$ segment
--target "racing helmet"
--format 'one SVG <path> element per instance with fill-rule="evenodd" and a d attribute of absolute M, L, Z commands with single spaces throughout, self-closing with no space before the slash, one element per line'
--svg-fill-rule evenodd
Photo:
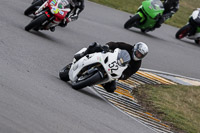
<path fill-rule="evenodd" d="M 144 58 L 148 53 L 148 47 L 145 43 L 141 42 L 139 42 L 133 45 L 133 50 L 132 48 L 133 53 L 132 56 L 133 60 L 138 61 Z"/>

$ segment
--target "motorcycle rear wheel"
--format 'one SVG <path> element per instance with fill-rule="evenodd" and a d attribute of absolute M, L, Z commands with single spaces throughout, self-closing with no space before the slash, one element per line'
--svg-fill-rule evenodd
<path fill-rule="evenodd" d="M 192 26 L 188 24 L 189 25 L 186 25 L 177 31 L 176 36 L 175 34 L 176 39 L 181 39 L 188 35 L 188 34 L 190 31 L 192 27 Z"/>
<path fill-rule="evenodd" d="M 138 15 L 140 14 L 137 14 L 135 15 L 128 20 L 124 25 L 125 30 L 126 29 L 130 29 L 128 28 L 134 27 L 132 26 L 142 18 Z"/>
<path fill-rule="evenodd" d="M 89 77 L 83 80 L 75 82 L 76 83 L 72 83 L 72 88 L 74 88 L 76 90 L 82 89 L 82 88 L 96 84 L 100 82 L 102 78 L 99 72 L 97 72 L 95 73 Z"/>
<path fill-rule="evenodd" d="M 49 18 L 45 15 L 47 14 L 43 14 L 39 16 L 31 21 L 25 28 L 26 31 L 28 31 L 38 26 L 43 25 L 41 24 Z"/>
<path fill-rule="evenodd" d="M 37 9 L 37 8 L 35 7 L 40 6 L 44 3 L 43 2 L 42 0 L 38 0 L 34 2 L 33 2 L 31 6 L 30 6 L 24 11 L 24 15 L 28 16 L 29 15 L 35 12 Z"/>

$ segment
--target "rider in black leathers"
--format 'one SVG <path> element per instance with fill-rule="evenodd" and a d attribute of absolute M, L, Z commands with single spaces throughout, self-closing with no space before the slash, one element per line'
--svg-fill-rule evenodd
<path fill-rule="evenodd" d="M 164 0 L 163 2 L 164 10 L 163 14 L 159 19 L 156 24 L 154 28 L 158 28 L 162 25 L 161 24 L 165 22 L 165 20 L 166 20 L 172 17 L 172 15 L 176 13 L 178 11 L 179 7 L 179 0 Z"/>
<path fill-rule="evenodd" d="M 90 44 L 86 51 L 85 52 L 80 54 L 77 54 L 73 57 L 77 60 L 78 60 L 82 57 L 88 54 L 90 54 L 96 52 L 100 52 L 104 51 L 105 52 L 110 51 L 108 50 L 114 51 L 114 49 L 118 48 L 123 50 L 127 50 L 131 58 L 131 60 L 128 65 L 127 69 L 125 69 L 122 75 L 119 79 L 120 80 L 124 80 L 128 79 L 131 75 L 135 74 L 139 69 L 141 65 L 142 60 L 143 56 L 144 58 L 148 52 L 148 48 L 146 44 L 142 42 L 139 42 L 133 45 L 128 44 L 123 42 L 110 42 L 105 45 L 101 45 L 95 42 L 91 44 Z M 103 84 L 102 85 L 106 91 L 112 93 L 115 91 L 116 87 L 116 81 L 113 81 Z"/>
<path fill-rule="evenodd" d="M 83 11 L 85 6 L 84 5 L 84 0 L 71 0 L 71 11 L 73 11 L 71 16 L 67 19 L 65 19 L 62 21 L 61 22 L 59 25 L 59 26 L 64 27 L 69 23 L 69 22 L 74 21 L 78 19 L 78 15 Z M 66 18 L 68 17 L 67 15 Z"/>

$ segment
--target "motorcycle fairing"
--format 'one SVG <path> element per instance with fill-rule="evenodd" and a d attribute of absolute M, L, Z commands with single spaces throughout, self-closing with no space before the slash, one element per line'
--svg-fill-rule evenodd
<path fill-rule="evenodd" d="M 156 23 L 158 20 L 159 16 L 163 14 L 164 10 L 162 2 L 159 0 L 147 0 L 141 3 L 143 4 L 138 8 L 137 15 L 138 13 L 141 18 L 140 23 L 137 27 L 141 29 L 146 29 L 153 28 Z"/>

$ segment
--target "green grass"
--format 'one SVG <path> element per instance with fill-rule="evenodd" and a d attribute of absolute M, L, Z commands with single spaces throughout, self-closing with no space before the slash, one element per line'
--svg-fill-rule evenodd
<path fill-rule="evenodd" d="M 187 23 L 189 17 L 192 13 L 193 10 L 199 7 L 200 9 L 200 4 L 199 0 L 180 0 L 180 6 L 179 10 L 171 19 L 166 22 L 167 24 L 178 27 L 181 27 Z M 108 6 L 113 8 L 127 12 L 134 14 L 137 10 L 138 8 L 141 4 L 143 0 L 89 0 L 91 1 Z"/>
<path fill-rule="evenodd" d="M 172 127 L 177 131 L 182 132 L 180 131 L 184 131 L 188 133 L 200 133 L 200 87 L 191 86 L 175 85 L 147 85 L 139 88 L 138 87 L 137 93 L 134 93 L 134 94 L 141 104 L 150 112 L 163 121 L 164 121 Z"/>

